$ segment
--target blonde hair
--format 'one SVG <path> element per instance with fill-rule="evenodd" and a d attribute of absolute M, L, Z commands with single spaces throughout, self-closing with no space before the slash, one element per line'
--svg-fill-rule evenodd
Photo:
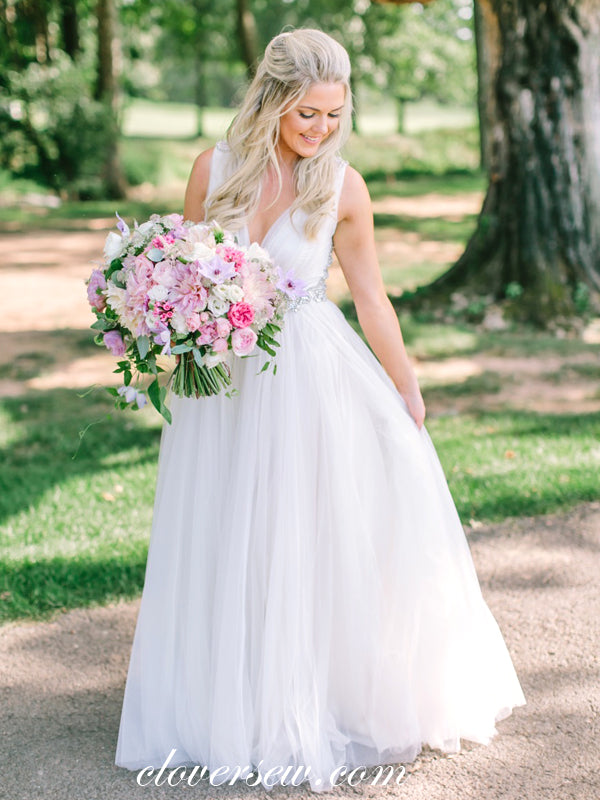
<path fill-rule="evenodd" d="M 282 33 L 272 39 L 249 87 L 239 111 L 228 129 L 226 139 L 235 162 L 235 169 L 225 182 L 211 193 L 205 203 L 205 219 L 216 219 L 224 227 L 234 231 L 239 230 L 250 220 L 258 207 L 262 179 L 268 166 L 272 166 L 278 179 L 279 189 L 273 205 L 281 193 L 282 179 L 276 152 L 280 131 L 280 120 L 283 114 L 297 106 L 312 85 L 319 83 L 342 83 L 345 88 L 345 98 L 337 129 L 325 139 L 314 156 L 298 159 L 293 173 L 296 198 L 289 211 L 303 209 L 306 213 L 305 234 L 312 239 L 327 215 L 333 212 L 335 200 L 335 180 L 339 151 L 349 136 L 351 128 L 352 96 L 350 85 L 350 61 L 346 50 L 334 39 L 321 31 L 312 29 L 297 29 Z"/>

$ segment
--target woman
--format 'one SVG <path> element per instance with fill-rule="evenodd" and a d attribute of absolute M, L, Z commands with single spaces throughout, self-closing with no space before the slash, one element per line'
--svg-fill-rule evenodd
<path fill-rule="evenodd" d="M 350 62 L 344 48 L 320 31 L 295 30 L 272 40 L 226 139 L 196 159 L 186 193 L 184 214 L 189 220 L 214 220 L 236 233 L 241 244 L 261 243 L 285 271 L 293 269 L 309 290 L 288 312 L 280 338 L 276 374 L 259 372 L 266 355 L 234 361 L 231 383 L 240 393 L 197 399 L 172 397 L 173 424 L 164 428 L 146 578 L 125 693 L 116 762 L 127 769 L 198 764 L 234 779 L 256 769 L 265 788 L 289 778 L 284 768 L 303 768 L 313 790 L 331 789 L 341 768 L 411 761 L 425 744 L 449 753 L 459 750 L 461 738 L 487 743 L 496 731 L 495 723 L 525 701 L 500 631 L 482 597 L 464 533 L 424 420 L 426 409 L 377 265 L 369 196 L 363 179 L 338 156 L 351 128 Z M 344 272 L 372 353 L 324 293 L 332 245 Z"/>

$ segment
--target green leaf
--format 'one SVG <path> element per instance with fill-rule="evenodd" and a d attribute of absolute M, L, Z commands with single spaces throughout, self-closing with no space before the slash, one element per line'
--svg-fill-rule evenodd
<path fill-rule="evenodd" d="M 264 350 L 270 355 L 273 357 L 277 356 L 276 355 L 276 351 L 274 350 L 265 343 L 264 342 L 261 346 L 263 350 Z"/>
<path fill-rule="evenodd" d="M 193 349 L 193 345 L 183 344 L 178 344 L 171 349 L 171 353 L 176 355 L 188 352 Z"/>
<path fill-rule="evenodd" d="M 137 348 L 141 359 L 145 359 L 149 351 L 150 347 L 150 341 L 148 336 L 141 336 L 137 338 Z"/>
<path fill-rule="evenodd" d="M 147 393 L 150 400 L 152 404 L 158 412 L 162 414 L 161 407 L 165 404 L 161 402 L 161 393 L 159 384 L 157 379 L 148 386 Z"/>
<path fill-rule="evenodd" d="M 103 318 L 98 318 L 91 326 L 92 329 L 95 330 L 105 331 L 112 327 L 112 324 L 107 320 Z"/>
<path fill-rule="evenodd" d="M 202 355 L 198 349 L 194 348 L 192 352 L 193 352 L 193 356 L 194 360 L 199 367 L 203 367 L 203 364 Z"/>

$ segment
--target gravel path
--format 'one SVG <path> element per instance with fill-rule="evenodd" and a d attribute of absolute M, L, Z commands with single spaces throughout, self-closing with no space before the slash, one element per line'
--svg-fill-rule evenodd
<path fill-rule="evenodd" d="M 566 514 L 512 520 L 467 531 L 483 592 L 506 638 L 529 704 L 499 723 L 499 734 L 489 747 L 467 744 L 460 754 L 448 758 L 424 751 L 397 785 L 373 786 L 367 781 L 350 788 L 346 783 L 329 794 L 314 795 L 305 783 L 302 787 L 250 788 L 244 784 L 214 787 L 203 781 L 199 786 L 136 786 L 136 774 L 113 765 L 124 682 L 139 602 L 65 613 L 48 623 L 9 624 L 0 629 L 1 752 L 0 797 L 10 800 L 130 800 L 186 796 L 195 798 L 290 797 L 298 798 L 355 795 L 373 799 L 386 796 L 408 800 L 549 800 L 594 800 L 600 796 L 600 586 L 600 503 L 587 503 Z"/>

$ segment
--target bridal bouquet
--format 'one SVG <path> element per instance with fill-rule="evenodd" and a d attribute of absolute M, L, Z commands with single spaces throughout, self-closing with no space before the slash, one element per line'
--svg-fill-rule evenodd
<path fill-rule="evenodd" d="M 132 231 L 117 213 L 119 234 L 111 231 L 106 238 L 103 265 L 93 271 L 87 282 L 88 299 L 97 320 L 90 326 L 98 332 L 95 341 L 121 358 L 115 371 L 123 374 L 123 386 L 109 389 L 118 407 L 142 408 L 147 398 L 169 423 L 172 417 L 165 403 L 169 381 L 175 394 L 185 397 L 198 397 L 216 394 L 231 384 L 232 358 L 251 356 L 258 346 L 275 358 L 276 337 L 290 300 L 305 294 L 304 284 L 290 273 L 284 275 L 265 250 L 256 244 L 244 247 L 237 244 L 234 237 L 215 223 L 191 223 L 176 213 L 162 217 L 155 215 L 139 226 L 136 221 Z M 177 364 L 166 386 L 159 383 L 158 374 L 165 371 L 156 360 L 159 355 L 177 355 Z M 141 375 L 154 376 L 146 389 L 140 388 Z M 261 371 L 265 370 L 273 363 L 267 360 Z"/>

